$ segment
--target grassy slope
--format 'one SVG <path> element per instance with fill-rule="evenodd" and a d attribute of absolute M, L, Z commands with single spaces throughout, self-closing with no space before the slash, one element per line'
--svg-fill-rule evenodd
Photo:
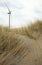
<path fill-rule="evenodd" d="M 28 26 L 16 29 L 11 30 L 17 34 L 25 35 L 31 37 L 29 38 L 38 39 L 40 35 L 41 33 L 42 35 L 42 21 L 39 21 L 35 22 L 35 23 Z"/>
<path fill-rule="evenodd" d="M 0 27 L 0 65 L 42 65 L 42 21 L 38 22 L 34 23 L 36 24 L 32 24 L 32 25 L 28 27 L 28 26 L 23 28 L 15 29 L 11 30 L 10 28 L 10 30 L 7 28 Z"/>

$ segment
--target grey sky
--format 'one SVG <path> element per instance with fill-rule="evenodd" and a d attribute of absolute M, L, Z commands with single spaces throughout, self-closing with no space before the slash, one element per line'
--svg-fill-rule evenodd
<path fill-rule="evenodd" d="M 0 25 L 3 25 L 8 26 L 8 13 L 7 15 L 8 11 L 8 10 L 6 6 L 5 5 L 6 2 L 8 6 L 12 12 L 11 17 L 11 27 L 16 27 L 23 26 L 30 23 L 36 21 L 34 20 L 42 19 L 42 0 L 0 0 Z"/>

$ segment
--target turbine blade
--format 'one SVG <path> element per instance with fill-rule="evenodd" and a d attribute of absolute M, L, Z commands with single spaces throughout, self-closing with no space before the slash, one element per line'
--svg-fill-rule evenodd
<path fill-rule="evenodd" d="M 9 12 L 10 10 L 6 3 L 4 1 L 4 3 L 7 8 Z"/>

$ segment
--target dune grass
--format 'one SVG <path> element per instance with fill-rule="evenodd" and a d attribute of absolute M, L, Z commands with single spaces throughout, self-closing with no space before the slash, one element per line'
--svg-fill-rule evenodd
<path fill-rule="evenodd" d="M 26 42 L 27 44 L 30 44 L 32 40 L 34 40 L 34 39 L 37 40 L 40 36 L 42 34 L 42 21 L 38 21 L 32 24 L 33 24 L 25 27 L 22 27 L 22 28 L 14 28 L 14 29 L 10 29 L 6 27 L 2 27 L 0 26 L 0 58 L 1 59 L 0 62 L 1 64 L 0 65 L 5 65 L 4 63 L 5 63 L 6 60 L 9 54 L 11 55 L 11 54 L 14 54 L 15 53 L 15 56 L 16 56 L 16 54 L 21 56 L 21 53 L 24 53 L 22 52 L 22 49 L 24 52 L 28 52 L 26 51 L 28 49 L 29 51 L 28 53 L 31 51 L 29 50 L 29 46 L 27 47 Z M 29 39 L 30 41 L 28 41 Z M 26 40 L 27 40 L 27 41 Z M 28 42 L 27 41 L 28 41 Z M 34 42 L 33 42 L 34 43 Z M 35 46 L 35 45 L 34 45 Z M 26 50 L 25 49 L 26 49 Z M 7 65 L 7 64 L 6 65 Z"/>
<path fill-rule="evenodd" d="M 42 19 L 40 22 L 39 20 L 37 21 L 34 23 L 33 23 L 30 25 L 23 27 L 19 28 L 9 29 L 8 27 L 4 27 L 0 26 L 0 32 L 11 32 L 15 34 L 16 32 L 16 34 L 25 35 L 33 39 L 35 39 L 39 38 L 40 34 L 42 34 Z"/>
<path fill-rule="evenodd" d="M 40 36 L 41 33 L 42 35 L 42 21 L 38 21 L 32 24 L 32 25 L 20 28 L 8 29 L 10 28 L 0 26 L 0 50 L 2 50 L 0 53 L 0 54 L 4 52 L 3 51 L 9 50 L 7 51 L 9 51 L 13 48 L 14 44 L 14 43 L 18 43 L 20 40 L 17 39 L 17 38 L 22 35 L 22 36 L 26 36 L 32 39 L 36 39 L 35 40 L 39 38 Z M 18 36 L 18 35 L 19 35 L 20 36 Z M 12 44 L 11 45 L 11 43 L 12 43 Z"/>
<path fill-rule="evenodd" d="M 15 29 L 17 28 L 13 29 L 12 28 L 12 32 L 16 33 L 17 34 L 25 35 L 31 38 L 35 39 L 39 38 L 40 34 L 42 34 L 42 21 L 36 21 L 36 22 L 28 26 L 22 27 L 23 28 L 19 28 Z"/>
<path fill-rule="evenodd" d="M 19 36 L 22 35 L 22 36 L 26 36 L 32 39 L 35 39 L 35 40 L 38 39 L 42 33 L 42 21 L 38 21 L 29 26 L 23 27 L 21 28 L 10 29 L 6 27 L 2 27 L 0 26 L 0 45 L 3 45 L 3 48 L 2 48 L 4 50 L 4 48 L 7 49 L 8 47 L 11 46 L 10 48 L 12 48 L 13 47 L 11 43 L 14 43 L 14 42 L 17 43 L 17 41 L 16 40 L 18 39 L 16 38 L 18 34 Z M 9 44 L 9 46 L 7 44 Z M 16 35 L 16 36 L 15 35 Z M 14 39 L 13 39 L 14 38 Z M 9 40 L 10 40 L 10 41 Z M 4 44 L 4 45 L 3 45 Z M 6 46 L 7 46 L 7 47 Z M 5 48 L 6 47 L 6 48 Z"/>

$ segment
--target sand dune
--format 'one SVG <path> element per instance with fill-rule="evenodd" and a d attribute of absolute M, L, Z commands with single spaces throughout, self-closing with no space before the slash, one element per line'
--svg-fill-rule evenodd
<path fill-rule="evenodd" d="M 8 33 L 8 37 L 7 37 L 7 33 L 2 34 L 3 34 L 5 39 L 8 40 L 9 43 L 7 43 L 6 45 L 4 45 L 7 42 L 3 40 L 3 42 L 2 43 L 0 43 L 0 65 L 42 65 L 42 37 L 40 37 L 38 40 L 30 39 L 29 37 L 26 36 L 23 36 L 23 35 L 18 35 L 18 34 L 15 34 L 12 36 L 12 33 Z M 13 42 L 11 40 L 13 40 Z M 10 34 L 10 35 L 9 34 Z M 5 35 L 6 35 L 6 36 Z M 0 41 L 1 42 L 1 41 Z M 12 42 L 12 43 L 11 43 Z M 4 47 L 3 46 L 4 46 Z M 9 46 L 9 47 L 8 47 Z M 3 48 L 2 47 L 3 47 Z M 4 49 L 4 50 L 3 50 Z M 2 52 L 1 52 L 2 51 Z"/>
<path fill-rule="evenodd" d="M 38 22 L 28 27 L 21 28 L 17 29 L 11 29 L 9 30 L 8 28 L 0 27 L 0 65 L 42 65 L 42 21 L 40 22 Z"/>

